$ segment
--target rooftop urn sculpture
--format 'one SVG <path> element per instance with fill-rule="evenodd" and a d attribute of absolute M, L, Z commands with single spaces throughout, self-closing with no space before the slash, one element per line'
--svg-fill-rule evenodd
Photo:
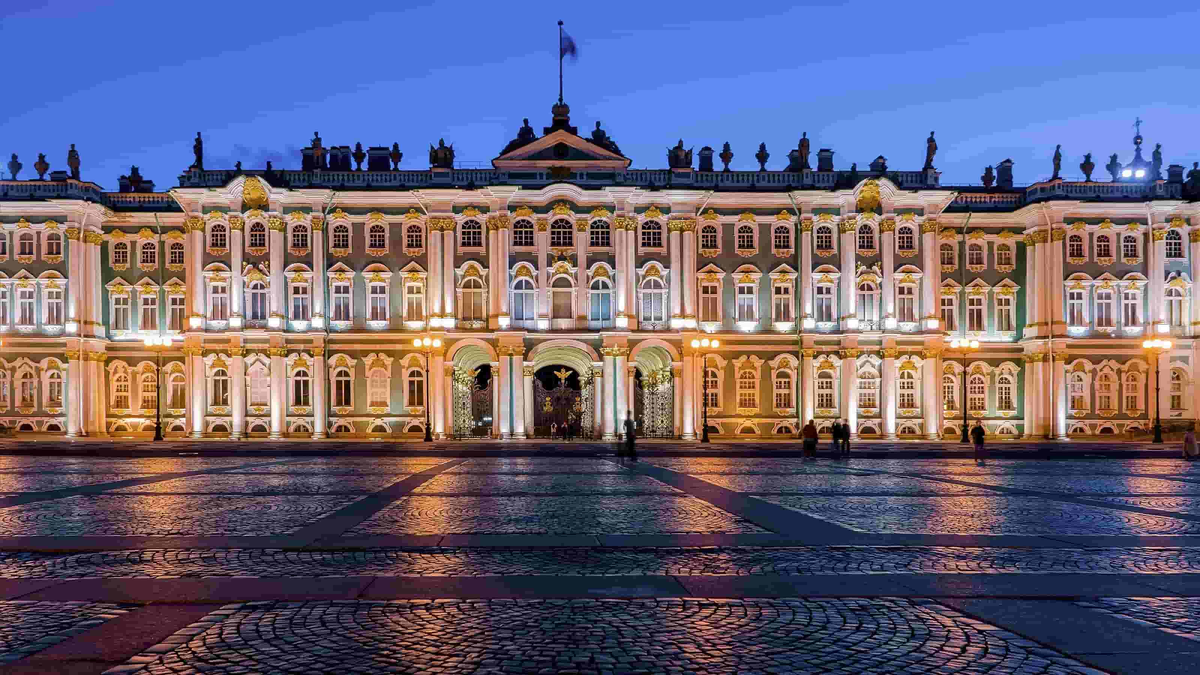
<path fill-rule="evenodd" d="M 11 180 L 16 180 L 19 173 L 23 166 L 18 160 L 18 154 L 12 153 L 10 162 L 6 165 L 11 175 Z"/>
<path fill-rule="evenodd" d="M 993 166 L 990 165 L 986 167 L 984 172 L 981 176 L 981 180 L 985 188 L 991 188 L 995 181 Z"/>
<path fill-rule="evenodd" d="M 37 162 L 34 163 L 34 168 L 38 175 L 38 180 L 44 180 L 45 173 L 50 169 L 44 153 L 39 153 Z"/>
<path fill-rule="evenodd" d="M 75 147 L 75 143 L 72 143 L 68 152 L 67 164 L 70 170 L 70 177 L 76 180 L 80 180 L 80 157 Z"/>
<path fill-rule="evenodd" d="M 1118 181 L 1121 165 L 1118 159 L 1118 153 L 1113 153 L 1110 157 L 1109 163 L 1105 165 L 1105 169 L 1110 173 L 1111 179 L 1114 182 Z"/>
<path fill-rule="evenodd" d="M 362 147 L 361 142 L 356 142 L 353 158 L 356 164 L 355 171 L 362 171 L 362 162 L 366 159 L 366 154 Z"/>
<path fill-rule="evenodd" d="M 729 142 L 725 142 L 723 145 L 722 151 L 718 156 L 723 164 L 722 172 L 730 172 L 729 165 L 734 156 L 731 150 Z"/>
<path fill-rule="evenodd" d="M 810 149 L 810 141 L 807 137 L 806 132 L 802 132 L 802 137 L 799 142 L 798 148 L 800 159 L 800 170 L 810 170 L 811 168 L 809 161 Z"/>
<path fill-rule="evenodd" d="M 766 164 L 770 155 L 766 148 L 765 142 L 760 144 L 759 149 L 755 156 L 760 165 L 759 171 L 766 171 Z"/>
<path fill-rule="evenodd" d="M 926 143 L 926 156 L 923 170 L 930 170 L 934 169 L 933 163 L 938 147 L 934 137 L 934 131 L 931 131 Z"/>
<path fill-rule="evenodd" d="M 1061 144 L 1057 144 L 1053 159 L 1053 172 L 1051 180 L 1056 180 L 1060 178 L 1062 156 L 1061 149 Z"/>
<path fill-rule="evenodd" d="M 675 147 L 667 149 L 667 157 L 669 169 L 691 169 L 692 165 L 693 149 L 684 150 L 683 142 L 681 138 Z"/>
<path fill-rule="evenodd" d="M 398 166 L 403 157 L 403 153 L 399 149 L 398 143 L 393 143 L 389 157 L 392 164 L 392 170 L 398 170 Z"/>
<path fill-rule="evenodd" d="M 1092 178 L 1091 177 L 1095 167 L 1091 153 L 1086 153 L 1083 161 L 1079 166 L 1084 175 L 1087 182 L 1091 182 Z"/>
<path fill-rule="evenodd" d="M 452 143 L 449 147 L 444 143 L 444 139 L 439 139 L 438 147 L 430 146 L 429 157 L 431 168 L 440 169 L 452 169 L 455 155 Z"/>
<path fill-rule="evenodd" d="M 203 171 L 203 142 L 201 132 L 197 132 L 193 146 L 194 158 L 194 164 L 189 168 L 194 169 L 199 171 Z"/>
<path fill-rule="evenodd" d="M 1161 143 L 1157 143 L 1152 153 L 1152 157 L 1150 177 L 1151 180 L 1162 180 L 1161 169 L 1163 162 L 1161 148 Z"/>

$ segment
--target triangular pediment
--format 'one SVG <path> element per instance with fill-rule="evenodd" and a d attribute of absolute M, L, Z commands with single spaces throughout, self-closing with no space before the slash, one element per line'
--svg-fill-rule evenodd
<path fill-rule="evenodd" d="M 632 161 L 617 153 L 612 152 L 565 130 L 557 130 L 523 146 L 503 154 L 492 161 L 494 168 L 512 170 L 566 167 L 576 170 L 591 168 L 615 170 L 627 168 Z"/>

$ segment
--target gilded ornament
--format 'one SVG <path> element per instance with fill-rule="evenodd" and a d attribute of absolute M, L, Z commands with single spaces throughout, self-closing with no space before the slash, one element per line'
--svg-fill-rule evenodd
<path fill-rule="evenodd" d="M 561 262 L 556 263 L 553 269 L 553 275 L 570 275 L 570 269 L 569 265 L 565 262 Z"/>
<path fill-rule="evenodd" d="M 865 182 L 862 187 L 856 201 L 856 207 L 859 212 L 870 212 L 881 205 L 880 192 L 878 183 L 873 178 Z"/>
<path fill-rule="evenodd" d="M 528 218 L 534 216 L 534 211 L 530 207 L 526 206 L 521 206 L 516 209 L 513 213 L 514 217 L 518 217 L 519 218 L 523 217 Z"/>
<path fill-rule="evenodd" d="M 661 278 L 661 272 L 660 268 L 656 265 L 649 265 L 644 272 L 644 276 L 647 278 Z"/>
<path fill-rule="evenodd" d="M 898 356 L 899 350 L 896 348 L 884 348 L 882 351 L 883 358 L 895 358 Z"/>
<path fill-rule="evenodd" d="M 184 224 L 186 230 L 193 232 L 203 232 L 205 228 L 205 224 L 203 219 L 197 216 L 192 216 L 185 219 Z"/>
<path fill-rule="evenodd" d="M 535 224 L 537 232 L 547 232 L 549 224 L 547 218 L 538 218 Z"/>
<path fill-rule="evenodd" d="M 821 222 L 833 222 L 833 215 L 829 213 L 822 213 L 817 215 L 817 220 Z"/>
<path fill-rule="evenodd" d="M 268 197 L 266 192 L 261 183 L 256 178 L 248 177 L 244 182 L 242 198 L 243 206 L 247 206 L 253 208 L 268 208 Z"/>
<path fill-rule="evenodd" d="M 229 352 L 232 357 L 243 357 L 245 353 L 245 349 L 242 347 L 230 347 Z"/>
<path fill-rule="evenodd" d="M 895 229 L 895 220 L 891 218 L 887 218 L 882 221 L 880 228 L 881 233 L 889 232 L 893 232 Z"/>
<path fill-rule="evenodd" d="M 461 215 L 468 218 L 478 216 L 481 212 L 479 209 L 473 206 L 467 206 L 462 210 Z"/>
<path fill-rule="evenodd" d="M 748 273 L 745 273 L 739 278 L 738 283 L 741 284 L 752 284 L 756 282 L 755 277 Z"/>
<path fill-rule="evenodd" d="M 65 231 L 65 235 L 68 240 L 76 241 L 79 240 L 81 230 L 78 228 L 67 228 Z"/>
<path fill-rule="evenodd" d="M 719 217 L 712 208 L 707 211 L 701 217 L 705 220 L 710 221 L 714 221 L 719 219 Z"/>
<path fill-rule="evenodd" d="M 1155 230 L 1152 235 L 1154 241 L 1164 241 L 1166 237 L 1166 230 Z"/>
<path fill-rule="evenodd" d="M 533 277 L 532 271 L 530 267 L 526 265 L 522 265 L 517 268 L 514 272 L 514 278 L 528 278 L 532 279 Z"/>
<path fill-rule="evenodd" d="M 934 233 L 939 231 L 939 226 L 937 222 L 928 220 L 921 224 L 921 233 Z"/>
<path fill-rule="evenodd" d="M 1056 242 L 1058 241 L 1062 241 L 1065 239 L 1066 233 L 1063 229 L 1054 229 L 1051 234 L 1051 240 Z"/>
<path fill-rule="evenodd" d="M 609 272 L 607 268 L 603 266 L 597 266 L 594 271 L 591 278 L 593 279 L 600 278 L 604 278 L 606 279 L 611 278 Z"/>
<path fill-rule="evenodd" d="M 737 222 L 748 222 L 752 223 L 756 222 L 755 219 L 755 215 L 751 212 L 746 211 L 740 214 Z"/>
<path fill-rule="evenodd" d="M 657 207 L 652 205 L 642 214 L 645 219 L 655 219 L 662 218 L 663 214 Z"/>
<path fill-rule="evenodd" d="M 587 232 L 589 227 L 589 222 L 587 218 L 577 218 L 575 222 L 576 230 L 578 232 Z"/>
<path fill-rule="evenodd" d="M 844 234 L 849 233 L 854 233 L 857 229 L 857 223 L 853 220 L 848 220 L 843 221 L 839 226 L 840 232 Z"/>
<path fill-rule="evenodd" d="M 283 219 L 276 215 L 268 216 L 268 228 L 271 230 L 281 232 L 285 231 L 285 225 Z"/>
<path fill-rule="evenodd" d="M 813 228 L 813 223 L 811 218 L 806 218 L 802 220 L 800 228 L 802 233 L 805 232 L 812 232 Z"/>

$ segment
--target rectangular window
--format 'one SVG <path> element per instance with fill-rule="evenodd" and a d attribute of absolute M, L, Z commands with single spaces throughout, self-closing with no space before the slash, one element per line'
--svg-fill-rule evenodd
<path fill-rule="evenodd" d="M 5 232 L 0 232 L 0 258 L 7 258 L 8 254 L 8 234 Z"/>
<path fill-rule="evenodd" d="M 985 330 L 984 315 L 984 297 L 980 295 L 968 297 L 968 331 L 977 332 L 981 332 Z"/>
<path fill-rule="evenodd" d="M 705 322 L 720 322 L 719 305 L 719 286 L 716 284 L 703 284 L 700 289 L 701 298 L 700 305 L 700 321 Z"/>
<path fill-rule="evenodd" d="M 1125 407 L 1126 411 L 1138 410 L 1138 384 L 1134 378 L 1131 377 L 1126 380 L 1124 387 L 1125 395 Z"/>
<path fill-rule="evenodd" d="M 141 386 L 141 401 L 140 408 L 143 410 L 157 410 L 158 406 L 157 397 L 157 384 L 153 378 L 143 378 Z"/>
<path fill-rule="evenodd" d="M 246 318 L 250 321 L 265 321 L 267 318 L 268 295 L 266 287 L 262 282 L 253 282 L 247 292 L 248 296 L 247 305 L 247 313 Z"/>
<path fill-rule="evenodd" d="M 833 286 L 826 285 L 816 286 L 815 315 L 816 322 L 830 322 L 834 321 L 833 299 Z"/>
<path fill-rule="evenodd" d="M 968 402 L 969 410 L 974 411 L 981 411 L 986 410 L 986 386 L 981 376 L 973 376 L 968 382 Z"/>
<path fill-rule="evenodd" d="M 900 408 L 909 409 L 916 409 L 916 379 L 902 376 L 899 381 L 899 388 L 898 404 Z"/>
<path fill-rule="evenodd" d="M 1139 315 L 1139 294 L 1135 291 L 1130 290 L 1123 293 L 1123 326 L 1140 326 Z"/>
<path fill-rule="evenodd" d="M 172 296 L 168 298 L 169 304 L 169 317 L 168 330 L 181 331 L 184 329 L 185 303 L 185 296 Z"/>
<path fill-rule="evenodd" d="M 292 307 L 291 320 L 296 321 L 308 321 L 310 317 L 310 299 L 309 288 L 307 284 L 296 284 L 292 286 Z"/>
<path fill-rule="evenodd" d="M 1136 258 L 1138 257 L 1138 245 L 1137 238 L 1131 235 L 1123 237 L 1122 243 L 1123 257 L 1127 259 Z"/>
<path fill-rule="evenodd" d="M 941 321 L 943 330 L 950 332 L 957 330 L 957 325 L 956 298 L 952 296 L 943 296 L 940 298 L 941 312 Z"/>
<path fill-rule="evenodd" d="M 790 284 L 774 284 L 773 312 L 774 320 L 780 322 L 791 322 L 793 319 L 793 314 L 792 288 Z"/>
<path fill-rule="evenodd" d="M 738 380 L 738 407 L 754 409 L 758 407 L 758 377 L 756 373 L 746 371 L 739 375 Z"/>
<path fill-rule="evenodd" d="M 408 394 L 407 405 L 410 407 L 422 407 L 424 404 L 424 378 L 414 373 L 409 377 L 408 384 Z"/>
<path fill-rule="evenodd" d="M 1068 292 L 1068 325 L 1073 326 L 1081 326 L 1085 325 L 1084 307 L 1084 291 L 1080 290 L 1072 290 Z"/>
<path fill-rule="evenodd" d="M 1113 296 L 1111 291 L 1103 290 L 1096 293 L 1096 326 L 1100 328 L 1112 328 L 1114 325 Z"/>
<path fill-rule="evenodd" d="M 229 319 L 229 307 L 228 286 L 223 283 L 213 283 L 210 288 L 210 320 L 217 321 L 224 321 Z"/>
<path fill-rule="evenodd" d="M 17 324 L 23 326 L 31 326 L 35 325 L 35 314 L 34 310 L 35 304 L 34 291 L 31 287 L 27 289 L 18 289 L 17 296 L 18 308 Z"/>
<path fill-rule="evenodd" d="M 755 286 L 750 284 L 739 284 L 737 287 L 737 321 L 756 321 L 755 308 Z"/>
<path fill-rule="evenodd" d="M 113 309 L 112 326 L 114 331 L 126 331 L 130 330 L 130 311 L 131 313 L 129 296 L 113 296 Z"/>
<path fill-rule="evenodd" d="M 64 291 L 60 289 L 48 289 L 46 293 L 46 323 L 49 325 L 61 325 L 64 321 Z"/>
<path fill-rule="evenodd" d="M 336 283 L 333 285 L 332 304 L 332 321 L 347 322 L 351 321 L 351 287 L 349 283 Z"/>
<path fill-rule="evenodd" d="M 535 244 L 533 224 L 527 221 L 518 221 L 513 228 L 513 247 L 533 247 Z"/>
<path fill-rule="evenodd" d="M 793 408 L 792 401 L 792 378 L 785 372 L 781 372 L 776 378 L 774 382 L 775 406 L 776 410 L 784 410 Z"/>
<path fill-rule="evenodd" d="M 590 226 L 589 230 L 591 247 L 607 248 L 612 246 L 611 241 L 611 233 L 607 222 L 603 221 L 597 221 Z"/>
<path fill-rule="evenodd" d="M 704 396 L 706 403 L 706 407 L 713 409 L 720 408 L 720 384 L 716 369 L 708 368 L 706 370 L 704 386 Z"/>
<path fill-rule="evenodd" d="M 1013 256 L 1012 249 L 1008 246 L 1000 246 L 996 248 L 996 260 L 997 266 L 1013 266 Z"/>
<path fill-rule="evenodd" d="M 157 295 L 141 295 L 141 310 L 139 328 L 142 331 L 157 331 L 158 327 L 158 299 Z"/>
<path fill-rule="evenodd" d="M 407 283 L 405 287 L 405 312 L 404 319 L 408 321 L 420 321 L 424 320 L 424 295 L 422 285 L 418 283 Z"/>
<path fill-rule="evenodd" d="M 383 284 L 370 284 L 369 291 L 370 296 L 369 307 L 369 320 L 374 321 L 388 321 L 388 306 L 387 287 Z"/>
<path fill-rule="evenodd" d="M 1098 410 L 1113 410 L 1113 388 L 1110 376 L 1106 375 L 1101 375 L 1098 381 L 1097 388 L 1097 392 Z"/>
<path fill-rule="evenodd" d="M 914 323 L 917 321 L 916 314 L 916 287 L 910 285 L 900 286 L 897 290 L 897 317 L 899 322 Z"/>
<path fill-rule="evenodd" d="M 169 394 L 170 408 L 178 410 L 186 408 L 186 393 L 185 378 L 181 375 L 172 376 L 169 386 Z"/>
<path fill-rule="evenodd" d="M 834 380 L 832 377 L 824 378 L 819 377 L 816 382 L 817 398 L 817 407 L 824 409 L 833 409 L 835 406 L 834 399 Z"/>
<path fill-rule="evenodd" d="M 997 321 L 996 330 L 1002 332 L 1010 332 L 1015 330 L 1015 322 L 1013 308 L 1013 296 L 1002 296 L 996 296 Z"/>
<path fill-rule="evenodd" d="M 877 403 L 878 399 L 878 388 L 879 380 L 875 379 L 859 379 L 857 384 L 858 392 L 858 407 L 861 409 L 873 409 L 878 407 Z"/>
<path fill-rule="evenodd" d="M 270 380 L 268 374 L 263 370 L 258 370 L 251 374 L 249 381 L 249 401 L 251 406 L 265 406 L 269 405 L 270 395 Z"/>
<path fill-rule="evenodd" d="M 9 324 L 9 318 L 10 312 L 9 307 L 10 303 L 9 298 L 9 292 L 7 288 L 0 288 L 0 326 L 5 326 Z"/>

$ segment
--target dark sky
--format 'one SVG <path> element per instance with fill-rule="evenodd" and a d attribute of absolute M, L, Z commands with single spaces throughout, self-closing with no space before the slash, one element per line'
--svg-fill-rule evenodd
<path fill-rule="evenodd" d="M 198 130 L 205 135 L 207 168 L 261 168 L 269 158 L 276 168 L 299 168 L 299 151 L 318 129 L 326 145 L 401 145 L 405 168 L 427 168 L 427 145 L 444 136 L 464 166 L 486 166 L 528 117 L 539 134 L 557 94 L 557 19 L 563 19 L 581 54 L 566 64 L 566 98 L 582 134 L 600 120 L 636 167 L 666 167 L 665 149 L 682 137 L 687 148 L 732 143 L 734 169 L 754 169 L 757 143 L 767 142 L 770 168 L 780 169 L 804 130 L 814 149 L 832 147 L 838 169 L 885 154 L 892 169 L 920 169 L 928 131 L 936 129 L 943 184 L 977 183 L 984 166 L 1012 157 L 1018 184 L 1048 177 L 1055 143 L 1063 144 L 1064 176 L 1077 178 L 1083 153 L 1092 151 L 1099 178 L 1111 152 L 1130 160 L 1134 118 L 1141 116 L 1148 150 L 1162 142 L 1166 164 L 1200 161 L 1200 39 L 1200 9 L 1190 3 L 1108 2 L 702 2 L 405 3 L 337 2 L 101 2 L 8 0 L 0 10 L 0 46 L 7 59 L 0 128 L 0 157 L 18 153 L 30 179 L 38 152 L 46 152 L 52 169 L 65 169 L 66 150 L 73 141 L 82 155 L 83 176 L 111 190 L 133 163 L 161 189 L 176 185 L 178 174 L 192 162 L 191 142 Z"/>

